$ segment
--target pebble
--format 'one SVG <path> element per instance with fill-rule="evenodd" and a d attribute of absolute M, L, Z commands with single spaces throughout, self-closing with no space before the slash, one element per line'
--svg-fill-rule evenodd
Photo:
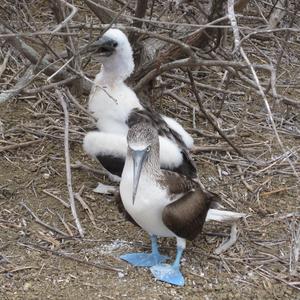
<path fill-rule="evenodd" d="M 23 287 L 23 290 L 26 291 L 27 291 L 31 288 L 32 284 L 30 282 L 26 282 Z"/>

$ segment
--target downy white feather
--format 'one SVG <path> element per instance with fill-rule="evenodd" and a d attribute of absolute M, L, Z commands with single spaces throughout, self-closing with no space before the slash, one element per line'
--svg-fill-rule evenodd
<path fill-rule="evenodd" d="M 134 71 L 134 63 L 132 53 L 132 49 L 126 35 L 121 31 L 117 29 L 110 29 L 103 35 L 115 40 L 118 44 L 114 52 L 111 56 L 104 58 L 102 62 L 103 66 L 99 74 L 95 77 L 94 84 L 89 99 L 89 109 L 97 120 L 97 125 L 98 129 L 105 132 L 116 133 L 126 135 L 128 130 L 126 123 L 126 121 L 131 110 L 135 108 L 142 108 L 142 107 L 136 95 L 123 81 Z"/>
<path fill-rule="evenodd" d="M 192 148 L 194 143 L 193 139 L 190 134 L 188 134 L 184 128 L 175 120 L 166 116 L 162 116 L 164 120 L 172 130 L 176 131 L 181 137 L 187 148 L 190 149 Z"/>
<path fill-rule="evenodd" d="M 93 87 L 89 99 L 89 109 L 97 120 L 97 126 L 100 131 L 111 133 L 117 133 L 123 135 L 127 135 L 128 129 L 126 122 L 131 110 L 135 108 L 143 108 L 134 91 L 125 84 L 124 82 L 134 70 L 134 63 L 132 49 L 130 44 L 125 34 L 118 29 L 110 29 L 103 35 L 114 40 L 118 43 L 114 53 L 111 56 L 103 58 L 101 71 L 95 78 Z M 188 148 L 191 148 L 193 144 L 193 139 L 183 128 L 180 124 L 173 119 L 165 116 L 162 116 L 169 126 L 179 134 Z"/>
<path fill-rule="evenodd" d="M 125 136 L 116 134 L 96 131 L 91 132 L 87 133 L 83 141 L 83 147 L 85 152 L 94 158 L 98 155 L 111 155 L 116 157 L 120 157 L 125 159 L 127 152 L 127 140 Z M 165 137 L 159 137 L 160 145 L 160 162 L 162 167 L 170 169 L 178 167 L 182 162 L 183 159 L 180 151 L 176 144 Z"/>

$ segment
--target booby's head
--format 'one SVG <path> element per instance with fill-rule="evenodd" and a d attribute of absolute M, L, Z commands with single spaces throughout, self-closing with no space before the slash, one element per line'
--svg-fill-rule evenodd
<path fill-rule="evenodd" d="M 105 71 L 116 77 L 118 77 L 124 80 L 132 73 L 134 69 L 134 65 L 133 54 L 132 49 L 127 37 L 121 30 L 112 28 L 106 31 L 102 37 L 90 46 L 91 51 L 97 53 L 101 57 L 101 61 L 103 65 Z"/>
<path fill-rule="evenodd" d="M 148 123 L 143 123 L 143 122 L 135 125 L 129 129 L 127 137 L 128 147 L 128 155 L 132 157 L 133 163 L 133 196 L 132 194 L 133 204 L 134 204 L 139 182 L 142 170 L 146 170 L 150 175 L 156 171 L 160 169 L 159 156 L 159 138 L 157 130 Z"/>

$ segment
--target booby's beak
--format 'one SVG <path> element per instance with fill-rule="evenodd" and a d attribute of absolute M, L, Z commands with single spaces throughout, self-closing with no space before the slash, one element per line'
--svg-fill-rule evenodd
<path fill-rule="evenodd" d="M 141 173 L 145 159 L 146 158 L 148 154 L 147 149 L 142 149 L 144 150 L 132 150 L 133 166 L 134 170 L 133 171 L 133 194 L 132 198 L 133 204 L 134 205 L 138 186 L 140 178 Z"/>
<path fill-rule="evenodd" d="M 118 45 L 118 43 L 114 40 L 108 37 L 104 36 L 102 37 L 90 45 L 90 52 L 95 52 L 99 54 L 100 54 L 100 56 L 108 57 L 112 55 Z"/>

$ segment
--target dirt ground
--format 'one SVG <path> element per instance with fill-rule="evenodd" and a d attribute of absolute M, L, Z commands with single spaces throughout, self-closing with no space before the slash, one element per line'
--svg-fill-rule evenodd
<path fill-rule="evenodd" d="M 106 179 L 84 170 L 73 169 L 73 187 L 76 193 L 83 187 L 82 197 L 89 208 L 94 219 L 94 224 L 85 209 L 77 203 L 80 218 L 86 234 L 84 239 L 65 238 L 38 224 L 22 204 L 26 204 L 42 221 L 64 232 L 68 229 L 74 233 L 70 211 L 46 191 L 68 202 L 65 174 L 62 126 L 62 113 L 53 109 L 59 107 L 52 102 L 46 107 L 40 103 L 36 106 L 36 99 L 25 99 L 21 97 L 1 106 L 0 117 L 2 124 L 2 144 L 5 140 L 7 145 L 12 145 L 16 142 L 37 140 L 37 143 L 1 153 L 0 162 L 1 169 L 0 176 L 0 287 L 1 299 L 184 299 L 300 299 L 300 292 L 287 283 L 299 281 L 299 277 L 290 277 L 288 271 L 291 237 L 289 213 L 296 212 L 299 207 L 299 200 L 292 176 L 278 177 L 263 176 L 259 181 L 264 182 L 268 179 L 268 187 L 262 186 L 261 190 L 266 192 L 282 188 L 283 192 L 260 194 L 260 198 L 252 196 L 242 184 L 235 166 L 228 166 L 223 162 L 213 163 L 206 158 L 206 154 L 195 156 L 203 182 L 211 190 L 217 189 L 225 201 L 224 205 L 231 209 L 249 214 L 247 221 L 239 223 L 239 237 L 236 245 L 220 256 L 214 255 L 213 251 L 222 241 L 222 234 L 228 234 L 231 228 L 214 224 L 206 224 L 203 235 L 188 243 L 182 264 L 182 271 L 186 279 L 186 287 L 176 287 L 155 281 L 148 269 L 131 267 L 119 259 L 119 255 L 131 251 L 149 250 L 149 241 L 145 233 L 124 220 L 117 210 L 110 196 L 103 197 L 91 192 L 98 182 Z M 82 151 L 80 135 L 76 132 L 71 138 L 71 150 L 72 164 L 78 160 L 83 163 L 97 167 Z M 171 240 L 165 238 L 162 242 L 162 251 L 174 257 L 175 243 Z M 56 123 L 58 132 L 51 137 L 42 135 L 51 130 L 48 123 Z M 41 109 L 48 112 L 48 118 L 38 117 Z M 56 255 L 60 253 L 81 260 L 80 262 Z M 118 270 L 102 270 L 99 265 L 108 265 Z M 71 129 L 84 121 L 74 118 Z M 98 267 L 83 264 L 84 262 L 95 263 Z M 222 169 L 222 178 L 218 174 L 218 168 Z M 65 227 L 60 219 L 67 223 Z M 52 249 L 52 253 L 44 249 Z"/>
<path fill-rule="evenodd" d="M 150 243 L 146 233 L 125 221 L 116 208 L 112 196 L 100 196 L 92 191 L 99 182 L 110 183 L 106 177 L 80 168 L 72 168 L 73 191 L 80 194 L 85 204 L 76 203 L 79 216 L 85 231 L 85 238 L 78 238 L 70 210 L 62 202 L 68 203 L 68 193 L 66 180 L 64 142 L 64 116 L 53 90 L 34 95 L 21 95 L 0 105 L 0 299 L 193 299 L 216 300 L 249 299 L 300 299 L 300 266 L 295 266 L 291 259 L 292 250 L 295 244 L 293 238 L 299 224 L 300 195 L 294 173 L 299 171 L 299 153 L 300 145 L 299 132 L 300 116 L 299 109 L 279 103 L 271 103 L 274 119 L 285 147 L 294 153 L 283 153 L 276 140 L 261 99 L 255 94 L 249 94 L 237 78 L 233 78 L 228 88 L 235 92 L 243 91 L 245 95 L 231 94 L 227 97 L 218 121 L 235 145 L 239 146 L 250 160 L 242 159 L 220 138 L 203 117 L 196 115 L 194 122 L 201 133 L 191 130 L 197 146 L 216 147 L 211 151 L 203 151 L 194 155 L 201 181 L 208 189 L 221 195 L 221 203 L 226 209 L 247 213 L 247 218 L 238 225 L 239 236 L 235 245 L 221 255 L 214 255 L 214 251 L 230 234 L 230 226 L 210 223 L 204 225 L 204 233 L 192 242 L 188 242 L 182 262 L 182 271 L 187 283 L 182 287 L 175 287 L 155 280 L 148 269 L 132 267 L 119 259 L 120 254 L 135 251 L 150 251 Z M 99 170 L 99 166 L 82 151 L 82 140 L 85 133 L 93 127 L 90 119 L 70 103 L 70 152 L 72 165 L 78 162 Z M 295 38 L 294 48 L 287 49 L 282 60 L 278 91 L 294 99 L 299 99 L 299 82 L 299 67 L 300 47 Z M 193 128 L 193 110 L 168 97 L 162 97 L 154 103 L 155 109 L 180 121 L 187 128 Z M 1 89 L 11 88 L 25 60 L 14 53 L 1 79 Z M 217 69 L 213 72 L 205 71 L 197 73 L 199 81 L 214 87 L 219 86 L 222 73 Z M 204 90 L 203 95 L 205 107 L 215 112 L 220 108 L 220 101 L 215 92 Z M 173 239 L 160 239 L 161 251 L 174 258 L 176 245 Z M 264 43 L 258 40 L 256 46 L 276 57 L 276 43 L 268 40 Z M 190 91 L 186 87 L 175 92 L 197 106 Z M 43 22 L 37 23 L 41 30 L 47 22 L 52 26 L 54 21 L 48 20 L 49 15 L 45 13 L 42 17 Z M 78 5 L 80 17 L 76 21 L 85 19 L 88 14 L 87 9 Z M 90 64 L 87 69 L 90 76 L 99 70 L 99 64 Z M 265 59 L 247 49 L 250 57 L 264 63 Z M 41 11 L 49 9 L 44 1 L 40 1 Z M 32 14 L 38 21 L 40 13 L 38 9 Z M 294 172 L 286 159 L 288 155 L 294 166 Z M 82 96 L 81 104 L 87 106 L 87 98 Z M 1 53 L 1 59 L 5 56 L 6 48 Z M 289 269 L 294 267 L 295 271 L 292 276 Z M 168 88 L 175 87 L 172 81 Z"/>

